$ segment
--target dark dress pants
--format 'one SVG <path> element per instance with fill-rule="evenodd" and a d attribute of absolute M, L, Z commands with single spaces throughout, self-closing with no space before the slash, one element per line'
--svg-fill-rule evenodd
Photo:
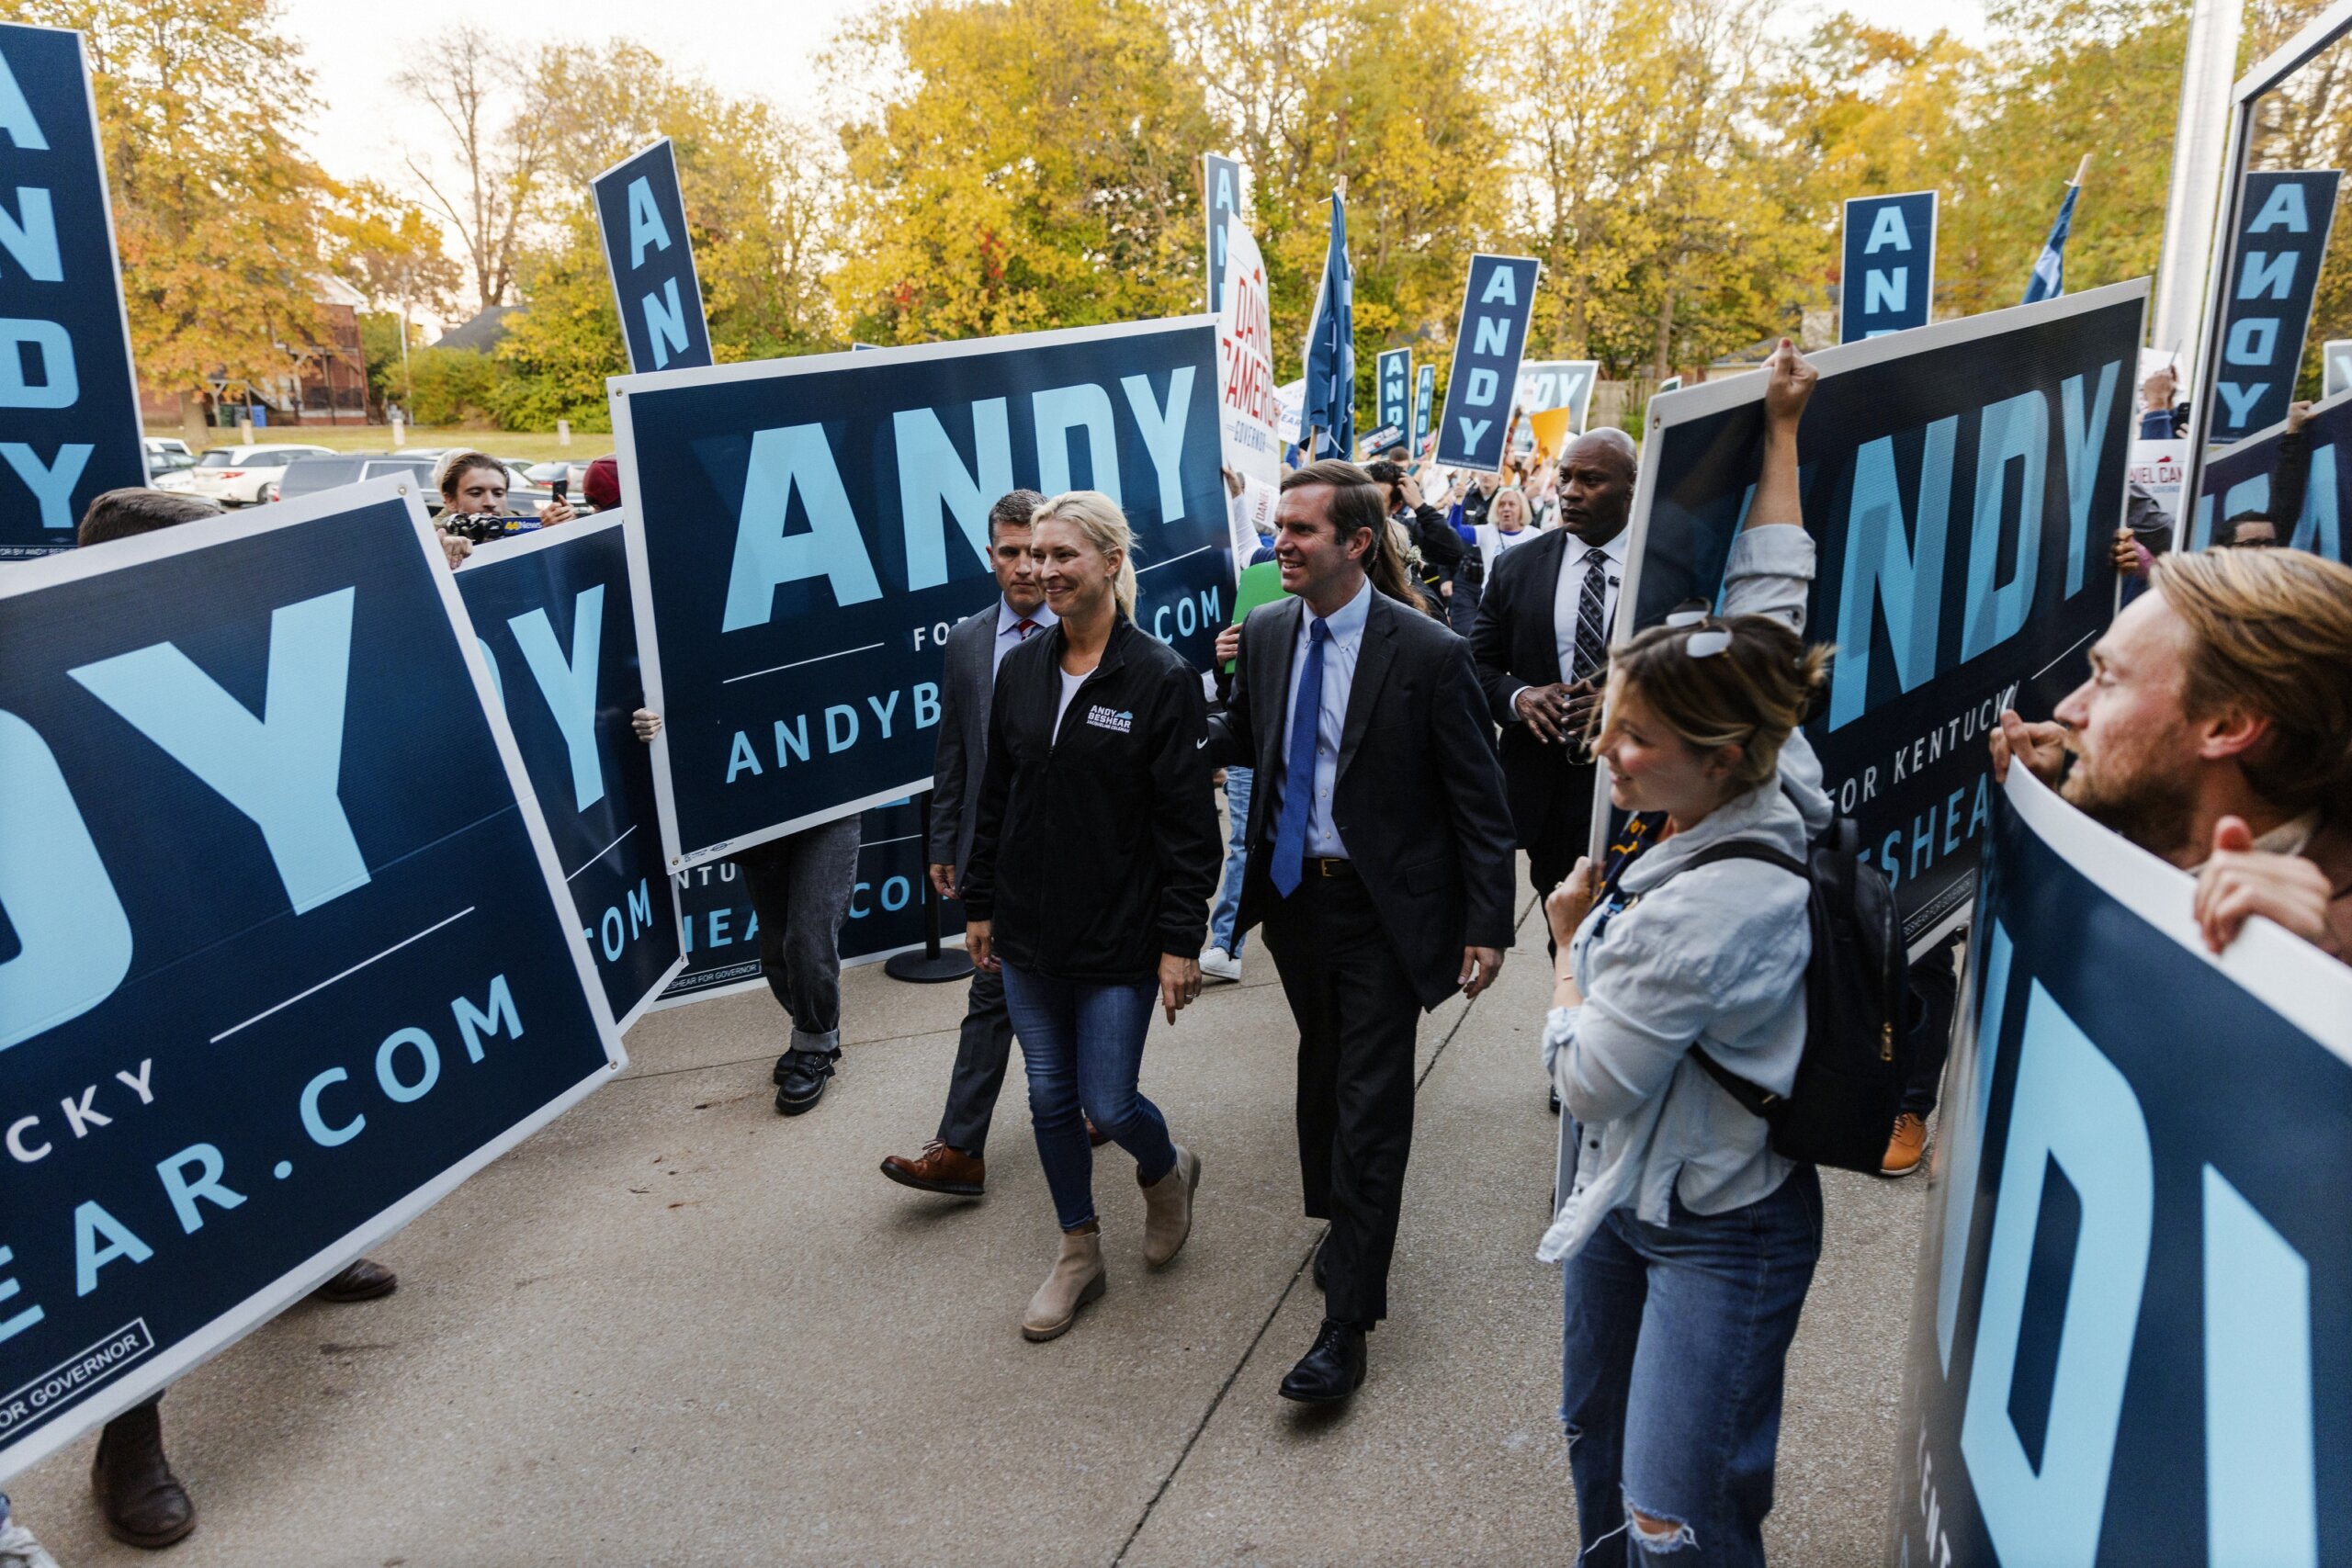
<path fill-rule="evenodd" d="M 1955 1021 L 1958 985 L 1955 951 L 1967 931 L 1960 927 L 1920 956 L 1909 970 L 1912 997 L 1911 1030 L 1913 1058 L 1909 1080 L 1899 1111 L 1925 1118 L 1935 1111 Z"/>
<path fill-rule="evenodd" d="M 1577 858 L 1588 853 L 1597 766 L 1589 764 L 1564 770 L 1543 825 L 1523 848 L 1528 853 L 1531 883 L 1539 904 L 1568 876 Z M 1547 934 L 1547 951 L 1556 957 L 1556 945 Z"/>
<path fill-rule="evenodd" d="M 975 1157 L 980 1157 L 1007 1071 L 1013 1032 L 1006 1004 L 1001 973 L 975 969 L 971 978 L 967 1012 L 964 1019 L 946 1104 L 937 1134 L 938 1142 Z"/>
<path fill-rule="evenodd" d="M 1310 864 L 1307 877 L 1288 899 L 1261 886 L 1265 941 L 1277 964 L 1298 1031 L 1296 1114 L 1305 1213 L 1331 1224 L 1322 1252 L 1327 1279 L 1326 1316 L 1369 1326 L 1387 1314 L 1386 1289 L 1412 1134 L 1415 1043 L 1421 1007 L 1407 975 L 1407 965 L 1383 930 L 1367 889 L 1352 873 L 1326 877 Z"/>

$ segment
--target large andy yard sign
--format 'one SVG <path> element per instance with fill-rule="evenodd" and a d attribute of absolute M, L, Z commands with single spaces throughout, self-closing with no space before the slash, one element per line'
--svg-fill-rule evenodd
<path fill-rule="evenodd" d="M 2317 1178 L 2339 1164 L 2352 1114 L 2352 969 L 2258 919 L 2218 959 L 2207 952 L 2192 917 L 2193 879 L 2089 821 L 2018 769 L 1994 804 L 1961 1022 L 1952 1047 L 1920 1262 L 1888 1562 L 1930 1568 L 2096 1568 L 2152 1563 L 2309 1568 L 2352 1560 L 2352 1201 L 2343 1183 Z"/>
<path fill-rule="evenodd" d="M 77 522 L 92 498 L 107 490 L 147 483 L 130 344 L 94 103 L 78 32 L 0 23 L 0 563 L 73 547 Z"/>
<path fill-rule="evenodd" d="M 390 479 L 0 570 L 0 1477 L 23 1467 L 234 1342 L 608 1077 L 623 1059 L 548 833 L 437 545 L 413 494 Z"/>
<path fill-rule="evenodd" d="M 631 717 L 643 700 L 620 514 L 609 513 L 479 547 L 458 570 L 458 589 L 553 838 L 610 1009 L 624 1032 L 676 976 L 684 962 L 678 904 L 661 853 L 650 750 L 635 733 Z"/>
<path fill-rule="evenodd" d="M 1205 669 L 1230 607 L 1234 577 L 1220 462 L 1214 317 L 826 355 L 616 378 L 611 385 L 648 700 L 666 719 L 654 748 L 667 860 L 673 872 L 930 786 L 944 643 L 949 626 L 995 596 L 986 529 L 989 507 L 1009 490 L 1102 490 L 1122 507 L 1136 535 L 1137 624 Z"/>
<path fill-rule="evenodd" d="M 1804 522 L 1820 549 L 1806 631 L 1838 649 L 1826 709 L 1806 727 L 1837 807 L 1858 821 L 1870 853 L 1892 879 L 1914 951 L 1965 919 L 1991 795 L 1985 736 L 2004 705 L 2041 719 L 2085 675 L 2086 645 L 2109 622 L 2115 585 L 2109 542 L 2120 524 L 2146 282 L 2141 280 L 1825 350 L 1799 436 Z M 1616 635 L 1626 638 L 1688 604 L 1718 604 L 1726 555 L 1751 502 L 1761 455 L 1761 374 L 1685 388 L 1655 401 L 1634 504 L 1634 536 Z"/>

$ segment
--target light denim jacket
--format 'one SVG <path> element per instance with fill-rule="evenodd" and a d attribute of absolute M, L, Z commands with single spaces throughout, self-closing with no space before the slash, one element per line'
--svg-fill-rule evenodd
<path fill-rule="evenodd" d="M 1783 869 L 1740 859 L 1671 874 L 1702 849 L 1733 840 L 1753 840 L 1799 859 L 1833 815 L 1816 756 L 1800 729 L 1781 750 L 1777 783 L 1758 786 L 1642 854 L 1623 874 L 1621 890 L 1639 898 L 1619 911 L 1598 938 L 1599 908 L 1577 929 L 1571 949 L 1585 1004 L 1551 1010 L 1544 1034 L 1544 1065 L 1578 1128 L 1571 1190 L 1538 1249 L 1541 1260 L 1558 1261 L 1578 1251 L 1608 1212 L 1630 1206 L 1645 1223 L 1666 1224 L 1673 1193 L 1697 1213 L 1723 1213 L 1770 1195 L 1794 1167 L 1768 1147 L 1768 1124 L 1743 1108 L 1689 1056 L 1693 1042 L 1738 1076 L 1781 1094 L 1792 1089 L 1807 1027 L 1804 979 L 1810 946 L 1806 883 Z M 1801 526 L 1770 525 L 1744 531 L 1733 543 L 1725 570 L 1724 613 L 1774 615 L 1803 632 L 1815 543 Z"/>

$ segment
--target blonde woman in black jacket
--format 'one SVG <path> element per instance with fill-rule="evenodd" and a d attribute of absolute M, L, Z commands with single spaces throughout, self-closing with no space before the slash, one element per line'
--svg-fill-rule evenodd
<path fill-rule="evenodd" d="M 1155 1269 L 1172 1259 L 1189 1235 L 1200 1160 L 1170 1139 L 1163 1113 L 1137 1089 L 1141 1055 L 1155 1000 L 1170 1019 L 1198 996 L 1207 905 L 1222 855 L 1203 747 L 1206 712 L 1199 675 L 1170 649 L 1136 627 L 1132 535 L 1111 498 L 1090 490 L 1053 497 L 1034 514 L 1032 551 L 1057 625 L 1005 657 L 992 705 L 987 766 L 964 893 L 968 949 L 976 964 L 1001 972 L 1012 1021 L 1023 1053 L 1035 1134 L 1063 1234 L 1058 1257 L 1023 1318 L 1023 1336 L 1039 1342 L 1065 1333 L 1080 1307 L 1104 1292 L 1105 1274 L 1091 1186 L 1091 1151 L 1080 1112 L 1136 1159 L 1147 1211 L 1143 1258 Z"/>

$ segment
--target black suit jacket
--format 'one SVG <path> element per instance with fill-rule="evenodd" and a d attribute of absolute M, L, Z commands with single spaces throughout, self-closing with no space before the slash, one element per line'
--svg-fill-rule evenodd
<path fill-rule="evenodd" d="M 1332 819 L 1425 1008 L 1433 1008 L 1456 990 L 1464 946 L 1507 948 L 1511 941 L 1514 861 L 1503 783 L 1466 643 L 1440 623 L 1374 591 L 1345 716 L 1332 804 Z M 1239 910 L 1240 930 L 1257 925 L 1271 892 L 1269 835 L 1283 789 L 1291 670 L 1306 602 L 1287 597 L 1259 607 L 1246 620 L 1227 708 L 1208 721 L 1210 765 L 1257 769 L 1247 834 L 1250 863 Z"/>
<path fill-rule="evenodd" d="M 1558 658 L 1555 614 L 1559 581 L 1571 548 L 1583 544 L 1564 527 L 1555 527 L 1505 553 L 1491 568 L 1469 640 L 1487 710 L 1501 730 L 1500 755 L 1518 846 L 1535 851 L 1562 800 L 1583 799 L 1587 807 L 1571 829 L 1581 834 L 1594 786 L 1594 764 L 1572 762 L 1568 748 L 1541 739 L 1518 716 L 1510 698 L 1521 686 L 1553 684 L 1565 679 Z"/>
<path fill-rule="evenodd" d="M 959 887 L 969 860 L 978 814 L 977 799 L 987 767 L 987 744 L 995 677 L 994 650 L 1001 599 L 956 624 L 946 639 L 941 684 L 941 719 L 936 741 L 928 861 L 952 865 Z"/>

